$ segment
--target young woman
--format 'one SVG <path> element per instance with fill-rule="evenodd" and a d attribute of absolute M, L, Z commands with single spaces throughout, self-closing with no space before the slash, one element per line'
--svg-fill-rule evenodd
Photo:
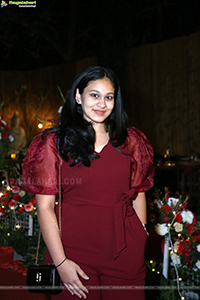
<path fill-rule="evenodd" d="M 51 296 L 55 299 L 72 299 L 73 295 L 94 300 L 127 299 L 144 299 L 145 270 L 144 261 L 144 251 L 147 234 L 145 229 L 146 219 L 146 204 L 145 193 L 153 184 L 153 149 L 144 134 L 136 128 L 127 128 L 126 115 L 123 109 L 120 88 L 117 77 L 111 70 L 96 66 L 87 69 L 77 77 L 72 86 L 62 110 L 60 127 L 45 134 L 36 136 L 28 149 L 23 166 L 24 189 L 36 195 L 37 212 L 42 234 L 48 249 L 45 260 L 49 263 L 53 262 L 57 268 L 65 288 L 60 295 Z M 55 200 L 58 193 L 59 169 L 61 163 L 62 183 L 62 235 L 60 239 L 57 219 L 58 209 L 55 205 Z"/>

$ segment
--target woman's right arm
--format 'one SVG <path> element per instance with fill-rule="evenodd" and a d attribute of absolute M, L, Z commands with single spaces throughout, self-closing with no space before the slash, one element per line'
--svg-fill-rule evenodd
<path fill-rule="evenodd" d="M 56 266 L 60 264 L 64 260 L 66 256 L 59 233 L 59 229 L 57 220 L 56 215 L 54 210 L 55 202 L 55 195 L 46 195 L 36 194 L 37 215 L 41 230 L 43 238 L 50 254 L 55 265 Z M 67 288 L 72 294 L 76 294 L 79 298 L 83 297 L 86 298 L 86 294 L 89 291 L 83 285 L 80 280 L 78 275 L 85 279 L 89 279 L 88 277 L 80 267 L 71 260 L 67 259 L 61 264 L 58 268 L 59 273 L 63 282 Z"/>

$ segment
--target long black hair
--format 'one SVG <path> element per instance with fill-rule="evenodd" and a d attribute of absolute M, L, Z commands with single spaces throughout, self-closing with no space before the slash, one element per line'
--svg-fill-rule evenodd
<path fill-rule="evenodd" d="M 95 132 L 92 126 L 92 124 L 83 118 L 83 113 L 81 105 L 78 105 L 75 98 L 77 89 L 79 89 L 79 93 L 82 94 L 89 83 L 100 79 L 107 78 L 110 80 L 114 88 L 114 107 L 111 113 L 105 121 L 104 123 L 111 142 L 114 147 L 124 144 L 127 136 L 127 116 L 123 109 L 121 93 L 119 82 L 117 76 L 109 69 L 98 66 L 94 66 L 88 68 L 77 77 L 68 93 L 66 101 L 62 109 L 61 116 L 61 124 L 57 133 L 57 148 L 61 158 L 68 162 L 70 156 L 73 161 L 71 167 L 81 162 L 86 166 L 90 166 L 90 160 L 96 160 L 99 156 L 94 152 Z"/>

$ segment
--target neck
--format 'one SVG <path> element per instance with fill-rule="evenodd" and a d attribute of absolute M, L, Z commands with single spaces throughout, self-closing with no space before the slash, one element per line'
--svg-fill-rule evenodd
<path fill-rule="evenodd" d="M 93 125 L 93 128 L 97 137 L 97 135 L 102 135 L 103 133 L 103 135 L 108 132 L 106 131 L 104 123 L 99 123 L 101 124 L 97 124 Z"/>

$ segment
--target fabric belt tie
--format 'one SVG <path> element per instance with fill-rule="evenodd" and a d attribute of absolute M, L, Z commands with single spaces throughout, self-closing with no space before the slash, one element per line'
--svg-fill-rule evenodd
<path fill-rule="evenodd" d="M 126 247 L 126 239 L 125 222 L 125 218 L 133 215 L 134 214 L 134 210 L 132 206 L 132 199 L 135 193 L 135 189 L 132 189 L 126 193 L 123 193 L 118 196 L 118 200 L 114 205 L 114 227 L 115 232 L 114 259 L 116 259 L 122 252 Z"/>

